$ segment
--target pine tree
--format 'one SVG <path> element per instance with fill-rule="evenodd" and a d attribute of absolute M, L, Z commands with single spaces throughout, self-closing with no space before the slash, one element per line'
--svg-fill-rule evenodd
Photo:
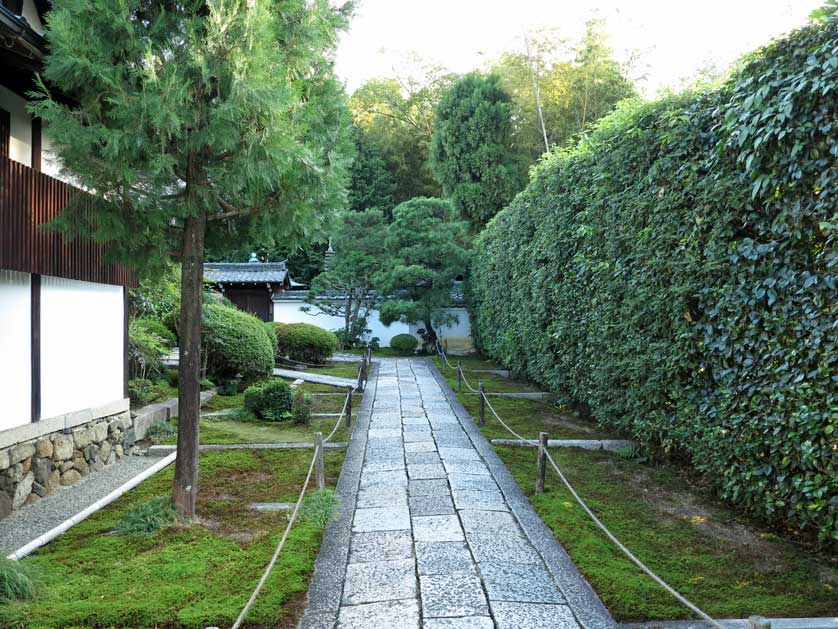
<path fill-rule="evenodd" d="M 156 273 L 173 261 L 182 262 L 180 339 L 178 452 L 172 497 L 181 516 L 194 517 L 197 492 L 201 309 L 204 250 L 209 243 L 245 237 L 267 241 L 308 235 L 328 224 L 335 209 L 344 206 L 350 140 L 342 89 L 333 76 L 331 58 L 336 32 L 345 25 L 348 9 L 333 9 L 327 0 L 124 0 L 54 0 L 46 35 L 49 45 L 40 99 L 32 107 L 32 113 L 42 118 L 65 169 L 94 197 L 94 211 L 82 212 L 80 204 L 68 207 L 56 225 L 69 234 L 88 236 L 108 244 L 112 255 L 145 276 Z M 51 97 L 53 86 L 72 99 Z"/>

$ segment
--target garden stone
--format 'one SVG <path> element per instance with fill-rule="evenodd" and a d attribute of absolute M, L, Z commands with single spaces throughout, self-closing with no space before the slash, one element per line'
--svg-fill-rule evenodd
<path fill-rule="evenodd" d="M 37 495 L 43 497 L 47 495 L 47 490 L 45 486 L 36 481 L 32 484 L 32 492 Z"/>
<path fill-rule="evenodd" d="M 455 573 L 420 576 L 420 586 L 422 597 L 422 607 L 423 615 L 427 617 L 460 617 L 470 615 L 488 615 L 488 606 L 482 588 L 480 580 L 475 573 Z"/>
<path fill-rule="evenodd" d="M 12 482 L 16 483 L 20 481 L 23 477 L 25 473 L 23 469 L 23 465 L 20 463 L 15 463 L 6 470 L 5 474 Z"/>
<path fill-rule="evenodd" d="M 114 447 L 106 440 L 101 446 L 99 450 L 99 456 L 103 461 L 107 461 Z"/>
<path fill-rule="evenodd" d="M 12 512 L 12 501 L 8 494 L 4 491 L 0 491 L 0 520 L 6 517 Z"/>
<path fill-rule="evenodd" d="M 56 435 L 56 436 L 53 442 L 53 459 L 56 461 L 65 461 L 71 458 L 73 454 L 73 439 L 64 435 Z"/>
<path fill-rule="evenodd" d="M 33 461 L 32 470 L 34 474 L 35 481 L 40 484 L 46 483 L 52 471 L 52 461 L 47 458 L 35 458 Z"/>
<path fill-rule="evenodd" d="M 72 469 L 74 464 L 72 460 L 68 460 L 61 463 L 61 473 L 64 473 Z"/>
<path fill-rule="evenodd" d="M 8 451 L 9 460 L 9 464 L 13 464 L 21 462 L 35 454 L 35 445 L 32 443 L 22 443 L 11 447 Z"/>
<path fill-rule="evenodd" d="M 74 470 L 76 470 L 83 476 L 89 475 L 89 466 L 83 456 L 79 454 L 75 454 L 72 460 Z"/>
<path fill-rule="evenodd" d="M 33 492 L 27 497 L 22 506 L 29 506 L 35 503 L 41 499 L 42 498 L 38 494 Z"/>
<path fill-rule="evenodd" d="M 22 466 L 23 472 L 25 474 L 29 472 L 31 468 L 32 464 L 32 457 L 29 457 L 25 459 L 19 464 Z"/>
<path fill-rule="evenodd" d="M 45 488 L 48 495 L 55 493 L 60 486 L 61 474 L 58 470 L 53 470 L 45 484 Z"/>
<path fill-rule="evenodd" d="M 97 457 L 88 463 L 90 472 L 95 472 L 99 471 L 104 468 L 105 464 L 100 457 Z"/>
<path fill-rule="evenodd" d="M 44 438 L 37 441 L 36 446 L 36 454 L 40 457 L 47 458 L 51 458 L 53 455 L 53 444 L 51 440 L 47 438 Z"/>
<path fill-rule="evenodd" d="M 108 424 L 105 422 L 100 422 L 92 427 L 92 433 L 93 441 L 97 442 L 101 442 L 106 440 L 108 435 Z"/>
<path fill-rule="evenodd" d="M 85 448 L 83 452 L 85 460 L 89 463 L 93 462 L 99 454 L 99 448 L 96 444 L 91 444 Z"/>
<path fill-rule="evenodd" d="M 109 425 L 109 433 L 113 433 L 117 431 L 122 431 L 125 427 L 121 418 L 116 418 L 111 421 Z"/>
<path fill-rule="evenodd" d="M 115 452 L 111 451 L 105 462 L 106 465 L 110 465 L 114 463 L 116 459 L 116 455 Z"/>
<path fill-rule="evenodd" d="M 73 438 L 75 449 L 82 450 L 93 442 L 93 435 L 91 430 L 87 428 L 81 428 L 73 431 Z"/>
<path fill-rule="evenodd" d="M 123 448 L 121 444 L 118 444 L 114 446 L 114 451 L 117 457 L 117 458 L 121 458 L 124 454 L 124 452 Z"/>
<path fill-rule="evenodd" d="M 78 471 L 74 469 L 70 469 L 63 474 L 59 483 L 63 486 L 67 486 L 72 485 L 78 482 L 82 477 Z"/>
<path fill-rule="evenodd" d="M 17 485 L 12 496 L 12 503 L 13 509 L 19 509 L 24 503 L 31 492 L 34 479 L 34 475 L 29 471 Z"/>
<path fill-rule="evenodd" d="M 125 434 L 123 443 L 124 447 L 129 449 L 133 447 L 136 441 L 136 435 L 134 430 L 130 428 Z"/>
<path fill-rule="evenodd" d="M 8 450 L 0 450 L 0 471 L 4 470 L 9 467 L 10 463 L 9 457 Z"/>
<path fill-rule="evenodd" d="M 538 604 L 511 602 L 491 602 L 497 629 L 540 629 L 546 627 L 553 629 L 576 629 L 580 627 L 568 605 Z"/>

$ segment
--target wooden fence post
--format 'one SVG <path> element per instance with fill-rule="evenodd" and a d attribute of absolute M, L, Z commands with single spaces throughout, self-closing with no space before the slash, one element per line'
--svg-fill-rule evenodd
<path fill-rule="evenodd" d="M 352 387 L 347 385 L 346 389 L 347 393 L 346 406 L 346 427 L 351 427 L 352 402 Z"/>
<path fill-rule="evenodd" d="M 478 390 L 479 400 L 479 425 L 485 425 L 485 393 L 484 384 L 480 381 Z"/>
<path fill-rule="evenodd" d="M 540 494 L 544 492 L 545 477 L 546 471 L 546 457 L 548 442 L 548 433 L 544 432 L 539 432 L 539 442 L 537 458 L 536 483 L 535 493 Z"/>
<path fill-rule="evenodd" d="M 457 387 L 459 392 L 461 390 L 462 382 L 462 377 L 461 364 L 459 360 L 457 362 Z"/>
<path fill-rule="evenodd" d="M 319 491 L 325 488 L 325 471 L 323 445 L 323 432 L 316 432 L 314 435 L 314 444 L 316 451 L 316 461 L 315 465 L 316 471 L 316 484 Z"/>
<path fill-rule="evenodd" d="M 364 368 L 363 363 L 359 369 L 358 377 L 357 386 L 358 391 L 363 392 L 364 388 Z"/>

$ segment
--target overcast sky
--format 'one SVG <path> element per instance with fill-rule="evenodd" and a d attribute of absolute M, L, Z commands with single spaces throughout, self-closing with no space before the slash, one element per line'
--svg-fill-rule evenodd
<path fill-rule="evenodd" d="M 823 4 L 823 0 L 424 0 L 360 0 L 357 12 L 338 49 L 336 70 L 351 92 L 370 77 L 392 76 L 394 66 L 406 55 L 414 52 L 459 74 L 480 67 L 503 51 L 523 48 L 522 32 L 557 28 L 562 37 L 579 38 L 587 18 L 594 16 L 603 18 L 616 56 L 622 63 L 633 49 L 641 53 L 637 74 L 644 73 L 648 78 L 639 84 L 646 96 L 653 96 L 660 87 L 673 87 L 710 64 L 724 68 L 741 55 L 779 35 L 805 23 L 810 12 Z"/>

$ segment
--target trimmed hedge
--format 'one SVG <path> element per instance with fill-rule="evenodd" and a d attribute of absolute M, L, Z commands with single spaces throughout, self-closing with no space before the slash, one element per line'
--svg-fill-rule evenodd
<path fill-rule="evenodd" d="M 838 23 L 811 25 L 751 55 L 734 77 L 716 91 L 673 97 L 649 104 L 625 104 L 599 124 L 579 146 L 553 155 L 537 169 L 528 188 L 485 229 L 478 241 L 469 292 L 475 336 L 484 353 L 585 407 L 604 425 L 628 433 L 661 452 L 686 454 L 696 469 L 714 479 L 722 496 L 768 518 L 816 532 L 825 544 L 838 542 L 838 246 L 838 94 Z"/>
<path fill-rule="evenodd" d="M 254 413 L 258 418 L 270 421 L 279 421 L 290 417 L 293 403 L 292 391 L 289 384 L 282 380 L 274 379 L 259 383 L 247 388 L 244 394 L 244 404 L 246 409 Z"/>
<path fill-rule="evenodd" d="M 418 340 L 413 335 L 407 334 L 397 334 L 390 341 L 390 348 L 401 354 L 413 354 L 418 346 Z"/>
<path fill-rule="evenodd" d="M 277 356 L 288 356 L 291 360 L 315 364 L 322 363 L 332 356 L 337 347 L 337 337 L 331 332 L 313 325 L 305 323 L 293 323 L 275 327 L 277 339 Z"/>
<path fill-rule="evenodd" d="M 207 371 L 209 376 L 216 381 L 222 381 L 240 374 L 245 381 L 251 381 L 271 375 L 275 363 L 274 354 L 274 344 L 264 323 L 256 317 L 232 307 L 219 304 L 206 304 L 203 309 L 203 343 L 207 358 Z"/>

